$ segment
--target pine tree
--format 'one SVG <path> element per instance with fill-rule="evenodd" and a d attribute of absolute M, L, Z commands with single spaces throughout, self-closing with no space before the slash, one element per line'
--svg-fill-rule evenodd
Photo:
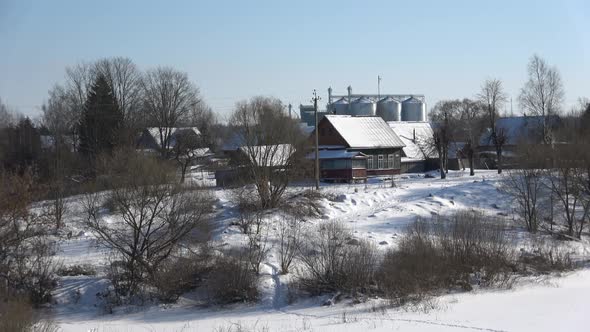
<path fill-rule="evenodd" d="M 102 153 L 110 153 L 118 144 L 123 123 L 123 116 L 113 95 L 112 90 L 106 79 L 103 75 L 98 75 L 90 91 L 85 104 L 79 130 L 80 136 L 80 152 L 92 159 Z"/>

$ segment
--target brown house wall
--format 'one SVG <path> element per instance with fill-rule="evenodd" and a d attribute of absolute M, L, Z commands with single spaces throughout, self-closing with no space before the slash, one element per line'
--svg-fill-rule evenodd
<path fill-rule="evenodd" d="M 322 119 L 319 124 L 318 128 L 319 134 L 318 139 L 319 145 L 340 145 L 348 147 L 347 143 L 337 131 L 333 127 L 329 121 Z M 315 132 L 313 132 L 310 138 L 315 143 Z"/>

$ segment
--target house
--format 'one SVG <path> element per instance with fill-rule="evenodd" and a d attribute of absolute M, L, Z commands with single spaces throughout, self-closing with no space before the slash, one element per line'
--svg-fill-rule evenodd
<path fill-rule="evenodd" d="M 320 165 L 320 178 L 326 181 L 342 181 L 347 182 L 366 181 L 367 177 L 367 156 L 361 152 L 355 151 L 347 151 L 343 149 L 339 149 L 335 150 L 319 150 L 319 154 L 318 157 Z M 316 156 L 314 152 L 307 154 L 306 159 L 310 160 L 314 160 Z"/>
<path fill-rule="evenodd" d="M 402 149 L 401 164 L 401 173 L 413 173 L 430 171 L 438 168 L 438 154 L 435 149 L 430 146 L 429 142 L 433 136 L 433 130 L 432 125 L 428 122 L 408 122 L 392 121 L 387 123 L 405 145 Z"/>
<path fill-rule="evenodd" d="M 248 172 L 250 168 L 245 166 L 249 165 L 261 169 L 277 172 L 281 172 L 289 164 L 291 156 L 295 153 L 295 147 L 290 144 L 279 144 L 275 145 L 255 145 L 251 146 L 243 145 L 234 150 L 233 149 L 227 150 L 232 152 L 228 166 L 215 172 L 216 186 L 232 186 L 247 183 L 250 175 Z"/>
<path fill-rule="evenodd" d="M 176 127 L 164 128 L 152 127 L 144 129 L 138 140 L 137 146 L 139 150 L 148 153 L 158 153 L 164 149 L 173 150 L 177 142 L 177 138 L 181 135 L 194 135 L 197 139 L 201 134 L 197 127 Z M 167 132 L 169 135 L 168 139 L 165 138 Z"/>
<path fill-rule="evenodd" d="M 502 154 L 504 167 L 509 167 L 514 163 L 517 156 L 517 149 L 519 145 L 543 144 L 543 121 L 552 130 L 556 130 L 560 125 L 560 121 L 559 117 L 555 116 L 544 117 L 540 116 L 517 116 L 515 117 L 506 117 L 497 119 L 495 123 L 497 133 L 504 138 L 503 152 Z M 492 132 L 489 127 L 482 135 L 479 142 L 477 153 L 482 167 L 492 168 L 496 168 L 496 151 L 492 137 Z"/>
<path fill-rule="evenodd" d="M 339 153 L 350 152 L 360 152 L 366 159 L 366 176 L 388 176 L 401 173 L 401 161 L 402 149 L 405 145 L 386 122 L 381 117 L 355 117 L 348 115 L 325 115 L 319 123 L 318 128 L 318 142 L 321 150 L 331 150 Z M 329 163 L 322 163 L 326 169 L 320 168 L 320 173 L 327 169 Z M 315 141 L 315 132 L 310 135 L 310 140 Z M 355 165 L 359 165 L 363 162 L 357 161 Z"/>

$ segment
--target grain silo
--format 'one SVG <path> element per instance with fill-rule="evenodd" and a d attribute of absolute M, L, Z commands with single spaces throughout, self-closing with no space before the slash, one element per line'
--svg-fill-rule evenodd
<path fill-rule="evenodd" d="M 344 98 L 341 98 L 330 104 L 330 110 L 333 114 L 342 115 L 349 114 L 349 105 L 348 101 Z"/>
<path fill-rule="evenodd" d="M 401 103 L 401 121 L 426 121 L 426 106 L 424 102 L 412 96 Z"/>
<path fill-rule="evenodd" d="M 351 115 L 356 116 L 374 116 L 376 113 L 376 104 L 370 99 L 365 97 L 361 97 L 351 102 Z"/>
<path fill-rule="evenodd" d="M 401 102 L 391 97 L 387 97 L 380 100 L 377 104 L 377 115 L 384 119 L 384 121 L 401 121 L 401 111 L 402 107 Z"/>

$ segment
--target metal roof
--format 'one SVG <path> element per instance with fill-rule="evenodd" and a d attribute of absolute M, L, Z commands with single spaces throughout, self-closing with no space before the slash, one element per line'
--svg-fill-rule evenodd
<path fill-rule="evenodd" d="M 383 148 L 404 147 L 405 145 L 402 141 L 381 117 L 353 117 L 349 115 L 326 115 L 325 117 L 332 125 L 351 148 Z"/>

